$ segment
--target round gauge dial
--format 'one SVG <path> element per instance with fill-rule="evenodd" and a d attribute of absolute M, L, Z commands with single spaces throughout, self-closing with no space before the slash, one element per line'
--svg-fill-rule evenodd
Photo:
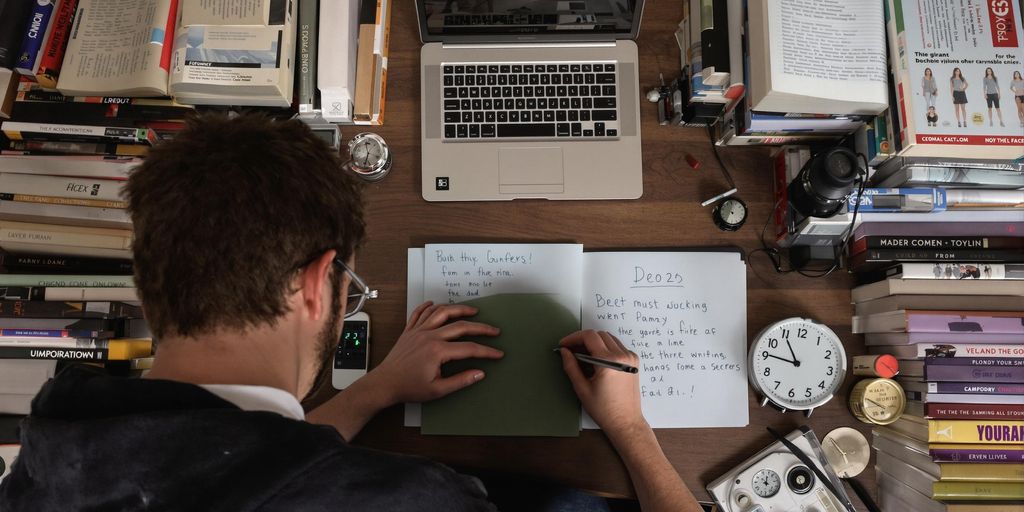
<path fill-rule="evenodd" d="M 860 421 L 880 425 L 885 425 L 895 422 L 904 412 L 906 405 L 906 396 L 904 391 L 898 383 L 890 379 L 882 378 L 861 380 L 852 390 L 849 398 L 851 411 Z"/>
<path fill-rule="evenodd" d="M 373 133 L 361 133 L 354 136 L 348 146 L 350 157 L 347 167 L 357 175 L 368 181 L 376 181 L 383 178 L 391 168 L 392 158 L 389 148 L 383 138 Z"/>
<path fill-rule="evenodd" d="M 821 442 L 822 450 L 829 464 L 836 474 L 842 478 L 851 478 L 860 474 L 867 467 L 871 455 L 870 446 L 865 436 L 855 429 L 848 427 L 840 427 L 828 433 Z"/>
<path fill-rule="evenodd" d="M 751 384 L 774 404 L 785 410 L 809 410 L 819 406 L 830 400 L 841 384 L 846 372 L 847 360 L 844 348 L 838 336 L 826 326 L 812 320 L 800 318 L 790 318 L 768 326 L 754 339 L 749 355 Z"/>
<path fill-rule="evenodd" d="M 746 205 L 739 198 L 728 198 L 717 205 L 713 212 L 713 219 L 717 227 L 726 231 L 734 231 L 740 228 L 744 223 L 747 217 L 748 210 Z"/>
<path fill-rule="evenodd" d="M 775 471 L 768 469 L 762 469 L 753 476 L 752 483 L 752 488 L 757 495 L 764 498 L 771 497 L 778 493 L 781 487 L 781 481 L 780 477 Z"/>

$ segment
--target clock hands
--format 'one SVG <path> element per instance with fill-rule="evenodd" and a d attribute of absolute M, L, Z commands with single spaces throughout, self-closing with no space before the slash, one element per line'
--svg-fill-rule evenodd
<path fill-rule="evenodd" d="M 785 359 L 772 354 L 768 354 L 768 357 L 774 358 L 794 365 L 795 366 L 799 366 L 799 362 L 794 360 Z"/>
<path fill-rule="evenodd" d="M 884 409 L 886 408 L 885 406 L 874 401 L 869 398 L 865 397 L 865 400 L 870 403 L 880 408 Z"/>
<path fill-rule="evenodd" d="M 786 338 L 787 347 L 788 347 L 792 357 L 792 363 L 795 367 L 799 367 L 800 365 L 800 361 L 798 361 L 792 348 L 790 341 Z"/>
<path fill-rule="evenodd" d="M 842 456 L 846 464 L 850 464 L 849 460 L 847 456 L 848 455 L 833 438 L 828 438 L 836 448 Z"/>

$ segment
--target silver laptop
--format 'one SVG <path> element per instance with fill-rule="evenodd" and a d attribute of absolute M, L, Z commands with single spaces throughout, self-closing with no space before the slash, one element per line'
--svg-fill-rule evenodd
<path fill-rule="evenodd" d="M 641 153 L 637 47 L 633 40 L 638 34 L 644 0 L 416 0 L 423 46 L 421 53 L 422 193 L 427 201 L 507 200 L 525 198 L 562 199 L 636 199 L 642 195 Z"/>

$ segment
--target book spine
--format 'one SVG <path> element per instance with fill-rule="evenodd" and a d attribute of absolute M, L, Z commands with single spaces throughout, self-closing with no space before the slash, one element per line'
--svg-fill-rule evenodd
<path fill-rule="evenodd" d="M 855 266 L 873 263 L 913 262 L 917 261 L 926 262 L 976 261 L 983 262 L 1007 262 L 1016 263 L 1024 261 L 1024 251 L 1019 250 L 1001 249 L 947 249 L 867 249 L 851 256 L 851 263 Z"/>
<path fill-rule="evenodd" d="M 928 442 L 933 443 L 1005 444 L 1024 444 L 1024 421 L 980 420 L 928 420 Z"/>
<path fill-rule="evenodd" d="M 928 382 L 928 393 L 959 394 L 992 395 L 1020 395 L 1024 394 L 1024 384 L 1005 383 L 945 382 Z"/>
<path fill-rule="evenodd" d="M 938 403 L 928 403 L 924 405 L 926 417 L 930 419 L 979 420 L 1024 420 L 1024 404 L 960 404 Z"/>
<path fill-rule="evenodd" d="M 47 272 L 75 274 L 105 274 L 130 275 L 134 272 L 131 260 L 56 256 L 39 254 L 22 254 L 0 253 L 0 262 L 4 268 L 11 272 L 15 270 L 27 272 Z"/>
<path fill-rule="evenodd" d="M 6 136 L 13 140 L 47 140 L 81 142 L 95 142 L 141 144 L 154 145 L 157 141 L 156 134 L 151 130 L 140 128 L 105 126 L 96 126 L 38 123 L 4 122 L 0 127 Z"/>
<path fill-rule="evenodd" d="M 0 318 L 140 318 L 144 317 L 140 306 L 118 302 L 66 302 L 44 301 L 0 300 Z"/>
<path fill-rule="evenodd" d="M 52 30 L 45 44 L 36 75 L 36 81 L 45 88 L 56 88 L 57 81 L 75 12 L 79 0 L 61 0 L 55 15 L 55 19 Z"/>
<path fill-rule="evenodd" d="M 943 463 L 998 463 L 1017 464 L 1024 463 L 1024 450 L 988 450 L 966 449 L 929 449 L 929 454 L 934 462 Z"/>
<path fill-rule="evenodd" d="M 5 192 L 0 192 L 0 201 L 8 201 L 58 205 L 118 209 L 126 209 L 128 205 L 127 201 L 98 199 L 76 198 L 34 195 Z"/>
<path fill-rule="evenodd" d="M 1024 237 L 1009 237 L 959 236 L 903 236 L 883 235 L 881 236 L 866 236 L 856 240 L 851 246 L 851 253 L 856 253 L 868 249 L 1009 249 L 1024 249 Z"/>
<path fill-rule="evenodd" d="M 964 382 L 971 382 L 1014 383 L 1024 383 L 1024 367 L 963 366 L 942 365 L 936 366 L 925 366 L 925 379 L 929 381 Z"/>
<path fill-rule="evenodd" d="M 1009 358 L 1001 357 L 979 358 L 952 358 L 930 357 L 925 359 L 926 371 L 928 367 L 947 366 L 968 366 L 991 367 L 1016 368 L 1024 368 L 1024 358 Z M 3 276 L 0 276 L 1 281 Z"/>
<path fill-rule="evenodd" d="M 299 115 L 305 115 L 314 114 L 315 110 L 317 52 L 318 40 L 318 20 L 319 0 L 302 0 L 299 5 L 298 68 L 298 85 L 297 90 Z"/>
<path fill-rule="evenodd" d="M 1019 500 L 1024 499 L 1024 483 L 990 482 L 937 482 L 933 485 L 932 496 L 935 500 L 944 501 L 974 501 L 978 500 L 989 501 Z"/>
<path fill-rule="evenodd" d="M 113 334 L 112 331 L 71 330 L 65 329 L 12 329 L 0 328 L 0 343 L 4 342 L 3 337 L 30 337 L 53 338 L 104 338 L 109 337 Z"/>
<path fill-rule="evenodd" d="M 875 280 L 879 280 L 891 277 L 898 277 L 904 279 L 967 279 L 990 280 L 1024 280 L 1024 264 L 1013 264 L 983 263 L 975 261 L 965 262 L 925 263 L 904 263 L 893 267 L 889 269 Z"/>
<path fill-rule="evenodd" d="M 1017 358 L 1024 357 L 1024 345 L 1020 344 L 965 344 L 961 343 L 945 344 L 930 344 L 922 343 L 910 346 L 916 350 L 916 358 L 936 357 L 941 358 L 977 358 L 986 357 Z M 869 353 L 875 353 L 874 347 L 868 347 Z M 884 347 L 878 350 L 885 350 L 889 351 L 890 347 Z"/>
<path fill-rule="evenodd" d="M 21 194 L 35 196 L 58 197 L 105 200 L 122 202 L 120 196 L 124 183 L 119 181 L 95 179 L 4 173 L 0 173 L 0 190 L 4 190 L 11 194 Z M 72 143 L 57 143 L 63 145 Z"/>
<path fill-rule="evenodd" d="M 914 333 L 930 333 L 956 335 L 967 333 L 986 334 L 1013 334 L 1024 335 L 1024 322 L 1020 313 L 1001 314 L 997 313 L 974 313 L 966 311 L 941 312 L 919 311 L 908 311 L 906 315 L 906 331 Z"/>
<path fill-rule="evenodd" d="M 146 156 L 148 152 L 148 146 L 142 145 L 99 143 L 81 143 L 61 141 L 11 141 L 8 145 L 9 150 L 22 151 L 32 154 L 59 155 L 67 154 L 72 155 L 103 155 L 126 156 Z M 15 108 L 15 114 L 21 116 L 22 112 Z"/>
<path fill-rule="evenodd" d="M 133 276 L 111 275 L 64 275 L 54 274 L 50 275 L 28 274 L 0 274 L 0 287 L 25 286 L 29 287 L 78 288 L 125 288 L 134 286 Z"/>
<path fill-rule="evenodd" d="M 52 231 L 27 227 L 4 225 L 0 222 L 0 246 L 5 242 L 13 243 L 17 242 L 44 245 L 83 247 L 122 250 L 130 250 L 132 238 L 130 234 L 123 235 L 88 233 L 80 233 L 69 231 Z"/>
<path fill-rule="evenodd" d="M 72 360 L 75 361 L 106 361 L 108 358 L 108 349 L 104 348 L 57 348 L 35 347 L 6 347 L 0 346 L 0 359 Z"/>
<path fill-rule="evenodd" d="M 37 0 L 32 2 L 33 6 L 17 60 L 16 71 L 31 80 L 35 80 L 35 74 L 38 67 L 39 58 L 43 45 L 51 28 L 53 20 L 54 0 Z"/>
<path fill-rule="evenodd" d="M 89 338 L 51 337 L 25 336 L 4 336 L 0 338 L 0 346 L 5 347 L 34 347 L 57 348 L 107 348 L 107 342 L 104 340 L 100 340 Z"/>

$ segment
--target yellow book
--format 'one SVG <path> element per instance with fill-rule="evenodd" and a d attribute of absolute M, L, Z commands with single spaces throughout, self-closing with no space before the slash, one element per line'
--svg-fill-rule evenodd
<path fill-rule="evenodd" d="M 153 354 L 152 340 L 147 338 L 120 338 L 107 341 L 108 355 L 108 360 L 130 360 L 138 358 L 148 357 Z"/>
<path fill-rule="evenodd" d="M 941 481 L 933 484 L 933 499 L 937 500 L 962 501 L 1016 500 L 1024 500 L 1024 483 L 992 482 L 945 482 Z"/>
<path fill-rule="evenodd" d="M 965 443 L 988 444 L 1021 444 L 1024 440 L 1024 421 L 994 420 L 928 420 L 928 442 L 933 443 Z"/>
<path fill-rule="evenodd" d="M 998 464 L 980 463 L 976 464 L 956 463 L 939 463 L 940 473 L 939 481 L 1003 482 L 1024 483 L 1024 464 Z"/>

